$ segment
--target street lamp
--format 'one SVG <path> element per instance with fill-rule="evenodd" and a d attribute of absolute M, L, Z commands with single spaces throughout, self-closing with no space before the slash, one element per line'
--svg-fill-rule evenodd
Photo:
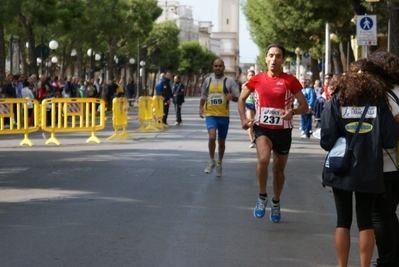
<path fill-rule="evenodd" d="M 57 46 L 59 46 L 57 41 L 53 40 L 52 39 L 49 43 L 49 48 L 54 51 L 59 47 Z M 57 59 L 56 63 L 59 60 L 55 57 L 54 56 L 51 60 L 51 62 L 53 62 L 54 57 L 56 61 Z M 50 67 L 48 66 L 52 64 L 50 62 L 46 62 L 46 66 L 48 67 Z"/>
<path fill-rule="evenodd" d="M 302 53 L 302 52 L 301 48 L 297 47 L 295 50 L 296 58 L 296 78 L 299 79 L 300 79 L 300 56 Z"/>
<path fill-rule="evenodd" d="M 50 49 L 55 50 L 58 48 L 58 42 L 54 40 L 50 41 L 49 45 Z"/>
<path fill-rule="evenodd" d="M 129 69 L 130 70 L 129 77 L 133 82 L 133 69 L 134 71 L 133 66 L 134 62 L 135 64 L 135 60 L 134 58 L 130 58 L 129 61 L 128 61 L 131 66 Z"/>
<path fill-rule="evenodd" d="M 87 54 L 90 58 L 90 66 L 89 79 L 94 78 L 94 56 L 95 54 L 92 48 L 89 48 L 87 52 Z"/>
<path fill-rule="evenodd" d="M 70 54 L 71 58 L 71 74 L 74 75 L 75 73 L 75 66 L 76 60 L 75 55 L 76 57 L 77 53 L 76 49 L 72 49 Z"/>
<path fill-rule="evenodd" d="M 140 71 L 140 76 L 142 83 L 142 91 L 144 91 L 146 89 L 145 84 L 145 63 L 146 65 L 145 61 L 140 61 L 139 65 L 141 66 Z"/>

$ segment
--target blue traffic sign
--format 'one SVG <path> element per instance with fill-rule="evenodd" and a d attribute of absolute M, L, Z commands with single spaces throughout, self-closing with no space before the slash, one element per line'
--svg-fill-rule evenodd
<path fill-rule="evenodd" d="M 358 25 L 362 28 L 360 29 L 367 31 L 372 29 L 374 25 L 373 20 L 372 18 L 366 16 L 364 17 L 360 20 L 360 25 Z"/>

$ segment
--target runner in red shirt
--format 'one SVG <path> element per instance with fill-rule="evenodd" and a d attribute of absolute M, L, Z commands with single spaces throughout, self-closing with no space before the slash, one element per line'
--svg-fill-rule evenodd
<path fill-rule="evenodd" d="M 273 191 L 274 195 L 271 201 L 271 207 L 270 220 L 275 223 L 279 222 L 281 218 L 280 209 L 280 197 L 285 180 L 284 169 L 288 158 L 288 154 L 291 146 L 291 135 L 293 126 L 292 119 L 295 114 L 302 114 L 308 112 L 308 106 L 305 98 L 301 91 L 302 86 L 295 76 L 282 72 L 281 67 L 284 62 L 286 51 L 284 47 L 278 44 L 271 44 L 266 48 L 267 54 L 265 60 L 268 67 L 268 71 L 254 76 L 243 88 L 238 103 L 238 108 L 243 129 L 247 129 L 253 125 L 257 152 L 258 156 L 257 173 L 257 177 L 259 189 L 259 196 L 253 213 L 255 217 L 262 218 L 265 214 L 265 208 L 268 200 L 266 188 L 271 151 L 273 151 Z M 255 103 L 256 113 L 255 120 L 247 119 L 245 115 L 245 99 L 255 90 Z M 299 106 L 294 109 L 293 104 L 294 98 L 298 98 Z"/>

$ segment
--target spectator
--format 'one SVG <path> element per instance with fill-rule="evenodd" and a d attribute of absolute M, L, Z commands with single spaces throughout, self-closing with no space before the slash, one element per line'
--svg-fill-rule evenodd
<path fill-rule="evenodd" d="M 366 59 L 362 59 L 350 64 L 351 72 L 337 81 L 335 93 L 331 95 L 331 100 L 326 103 L 322 116 L 321 125 L 321 137 L 320 144 L 323 149 L 330 151 L 338 138 L 344 136 L 349 143 L 354 135 L 354 126 L 357 126 L 366 106 L 370 105 L 353 149 L 351 150 L 350 167 L 347 171 L 334 172 L 324 165 L 322 180 L 322 185 L 331 187 L 333 192 L 337 214 L 337 222 L 335 232 L 335 244 L 339 266 L 348 266 L 348 261 L 351 242 L 350 228 L 352 223 L 353 203 L 353 195 L 355 195 L 357 224 L 359 231 L 359 244 L 360 266 L 365 267 L 370 265 L 374 247 L 374 233 L 372 220 L 373 210 L 377 196 L 385 191 L 383 175 L 383 148 L 393 148 L 399 139 L 399 125 L 395 120 L 387 104 L 387 89 L 392 87 L 379 77 L 384 73 L 379 67 Z"/>
<path fill-rule="evenodd" d="M 176 115 L 176 120 L 175 125 L 179 125 L 182 123 L 181 112 L 182 104 L 184 103 L 184 99 L 185 89 L 183 84 L 181 83 L 179 74 L 174 77 L 174 82 L 172 88 L 173 98 L 173 102 L 175 107 Z"/>

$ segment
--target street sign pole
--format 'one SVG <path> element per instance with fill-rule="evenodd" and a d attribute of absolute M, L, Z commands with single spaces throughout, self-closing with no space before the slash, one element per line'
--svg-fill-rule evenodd
<path fill-rule="evenodd" d="M 377 45 L 377 24 L 376 15 L 358 15 L 357 18 L 357 22 L 356 26 L 357 32 L 357 45 L 360 46 L 364 46 L 365 56 L 366 57 L 368 57 L 368 46 L 373 45 Z"/>

